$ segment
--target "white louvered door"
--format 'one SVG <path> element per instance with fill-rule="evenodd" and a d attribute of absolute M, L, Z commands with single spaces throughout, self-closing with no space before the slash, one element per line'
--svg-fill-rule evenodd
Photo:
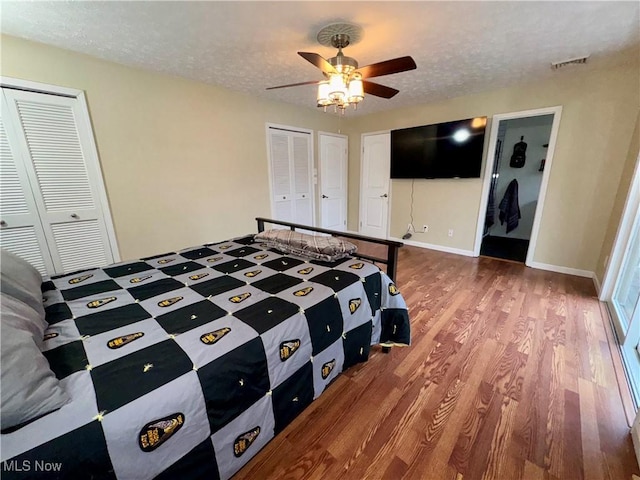
<path fill-rule="evenodd" d="M 63 273 L 90 267 L 103 266 L 113 262 L 114 256 L 107 232 L 105 214 L 98 189 L 103 188 L 97 159 L 92 159 L 88 154 L 92 149 L 90 125 L 85 119 L 87 114 L 77 98 L 52 95 L 3 88 L 3 101 L 6 107 L 5 124 L 11 123 L 13 135 L 9 135 L 12 150 L 21 152 L 22 167 L 28 183 L 52 264 L 52 271 L 47 267 L 48 273 Z M 2 220 L 6 222 L 4 197 L 1 207 Z M 2 243 L 5 247 L 5 228 Z M 42 247 L 43 257 L 48 254 Z"/>
<path fill-rule="evenodd" d="M 10 121 L 5 124 L 8 112 L 5 97 L 1 97 L 0 132 L 0 212 L 2 229 L 0 233 L 0 246 L 23 258 L 37 268 L 42 275 L 54 271 L 53 262 L 47 246 L 47 241 L 38 214 L 34 198 L 31 192 L 23 161 L 15 156 L 20 152 L 14 152 L 10 145 L 16 144 L 16 134 Z"/>
<path fill-rule="evenodd" d="M 274 219 L 314 226 L 314 215 L 311 144 L 311 134 L 275 128 L 268 128 L 272 198 L 272 213 Z"/>
<path fill-rule="evenodd" d="M 312 181 L 312 168 L 310 154 L 310 136 L 306 134 L 301 134 L 291 137 L 292 147 L 292 180 L 294 195 L 294 203 L 295 219 L 293 222 L 313 226 Z"/>
<path fill-rule="evenodd" d="M 273 213 L 275 219 L 293 222 L 294 218 L 293 203 L 290 178 L 289 145 L 289 140 L 288 136 L 277 131 L 272 131 L 270 136 L 271 154 L 272 187 Z"/>

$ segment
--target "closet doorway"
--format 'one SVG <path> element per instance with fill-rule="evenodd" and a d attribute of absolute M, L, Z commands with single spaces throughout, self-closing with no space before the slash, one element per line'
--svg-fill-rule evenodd
<path fill-rule="evenodd" d="M 495 115 L 493 119 L 486 165 L 481 206 L 474 254 L 524 263 L 528 265 L 532 262 L 559 123 L 561 106 L 523 112 Z"/>

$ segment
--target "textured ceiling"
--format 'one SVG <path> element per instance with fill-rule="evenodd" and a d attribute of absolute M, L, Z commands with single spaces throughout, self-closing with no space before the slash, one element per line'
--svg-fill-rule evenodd
<path fill-rule="evenodd" d="M 21 2 L 1 1 L 1 32 L 121 63 L 219 85 L 260 97 L 315 108 L 315 87 L 311 86 L 265 91 L 268 86 L 323 79 L 320 71 L 296 55 L 297 51 L 317 52 L 326 58 L 336 55 L 334 49 L 320 45 L 315 36 L 324 25 L 336 22 L 356 23 L 363 28 L 362 40 L 344 50 L 347 55 L 356 58 L 361 66 L 405 55 L 412 55 L 418 66 L 416 70 L 374 79 L 380 83 L 399 89 L 400 93 L 389 101 L 369 95 L 354 114 L 363 114 L 433 101 L 566 74 L 564 70 L 551 71 L 550 62 L 591 54 L 588 65 L 570 67 L 566 70 L 601 68 L 635 57 L 640 39 L 640 2 L 225 2 Z"/>

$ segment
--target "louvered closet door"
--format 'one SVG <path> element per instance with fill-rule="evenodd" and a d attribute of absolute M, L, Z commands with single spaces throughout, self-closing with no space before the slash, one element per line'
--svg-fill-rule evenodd
<path fill-rule="evenodd" d="M 312 181 L 310 142 L 310 136 L 306 134 L 298 134 L 292 136 L 292 165 L 293 167 L 292 178 L 294 197 L 295 223 L 309 225 L 313 225 Z"/>
<path fill-rule="evenodd" d="M 307 133 L 285 130 L 274 128 L 268 128 L 272 197 L 272 214 L 275 219 L 309 225 L 314 225 L 314 213 L 312 171 L 311 135 Z"/>
<path fill-rule="evenodd" d="M 273 211 L 274 219 L 293 222 L 294 220 L 294 205 L 290 177 L 290 173 L 289 136 L 285 133 L 280 133 L 277 131 L 270 131 L 270 146 L 272 181 Z"/>
<path fill-rule="evenodd" d="M 104 216 L 96 186 L 100 180 L 97 162 L 88 162 L 86 157 L 91 148 L 88 140 L 92 134 L 86 114 L 77 99 L 15 90 L 3 89 L 9 113 L 15 125 L 19 126 L 17 140 L 21 149 L 28 157 L 25 166 L 56 273 L 65 272 L 112 263 L 113 257 L 106 228 Z"/>
<path fill-rule="evenodd" d="M 1 226 L 0 235 L 0 246 L 26 260 L 39 270 L 42 276 L 54 271 L 53 261 L 47 247 L 46 237 L 39 219 L 35 202 L 28 181 L 22 160 L 18 157 L 20 150 L 11 146 L 16 144 L 16 135 L 11 122 L 5 122 L 7 115 L 7 105 L 3 96 L 2 99 L 0 122 L 0 222 Z"/>

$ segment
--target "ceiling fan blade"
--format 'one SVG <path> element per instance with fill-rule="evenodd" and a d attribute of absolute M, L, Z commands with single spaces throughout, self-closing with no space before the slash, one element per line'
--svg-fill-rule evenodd
<path fill-rule="evenodd" d="M 405 56 L 365 66 L 355 70 L 362 75 L 362 78 L 369 78 L 386 75 L 403 72 L 406 71 L 416 69 L 416 64 L 412 57 L 408 56 Z"/>
<path fill-rule="evenodd" d="M 384 98 L 389 99 L 396 95 L 399 91 L 399 90 L 379 84 L 363 80 L 363 84 L 364 92 L 376 96 Z"/>
<path fill-rule="evenodd" d="M 285 85 L 276 86 L 272 87 L 267 87 L 266 90 L 270 90 L 284 88 L 299 86 L 308 85 L 316 85 L 320 83 L 322 83 L 322 81 L 306 81 L 308 82 L 303 82 Z"/>
<path fill-rule="evenodd" d="M 328 61 L 318 54 L 309 52 L 297 52 L 301 57 L 308 61 L 321 70 L 326 74 L 338 73 L 335 69 Z"/>

